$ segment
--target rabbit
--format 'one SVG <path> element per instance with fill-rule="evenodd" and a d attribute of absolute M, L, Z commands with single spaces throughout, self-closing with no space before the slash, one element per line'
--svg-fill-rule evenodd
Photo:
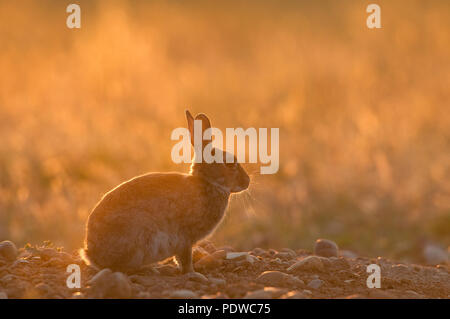
<path fill-rule="evenodd" d="M 107 268 L 128 273 L 136 271 L 143 267 L 174 256 L 182 274 L 193 272 L 192 247 L 199 241 L 210 235 L 223 219 L 231 193 L 241 192 L 249 188 L 250 178 L 233 155 L 213 147 L 212 152 L 223 152 L 224 163 L 198 163 L 193 160 L 188 174 L 174 172 L 162 173 L 150 173 L 136 177 L 119 185 L 104 195 L 89 215 L 87 222 L 84 249 L 80 249 L 80 254 L 85 263 L 98 269 Z M 186 109 L 186 116 L 192 145 L 194 145 L 194 119 L 190 112 Z M 211 126 L 210 121 L 205 114 L 197 114 L 195 120 L 202 120 L 202 133 Z M 225 163 L 227 154 L 235 159 L 233 163 Z M 203 141 L 202 148 L 206 147 Z"/>

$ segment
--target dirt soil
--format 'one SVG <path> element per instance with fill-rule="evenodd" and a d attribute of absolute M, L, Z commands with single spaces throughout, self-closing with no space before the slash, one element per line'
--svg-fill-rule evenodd
<path fill-rule="evenodd" d="M 99 271 L 85 265 L 77 253 L 69 254 L 48 244 L 37 247 L 27 246 L 18 250 L 16 256 L 0 256 L 0 298 L 259 298 L 450 298 L 450 268 L 448 264 L 429 266 L 410 264 L 403 264 L 380 257 L 376 258 L 320 257 L 304 250 L 283 249 L 279 251 L 256 248 L 248 252 L 235 252 L 229 247 L 216 248 L 211 242 L 205 242 L 195 249 L 194 254 L 195 268 L 198 273 L 184 275 L 180 274 L 174 261 L 170 259 L 133 274 L 125 274 L 112 271 L 108 269 Z M 368 288 L 366 283 L 369 275 L 366 268 L 370 264 L 378 264 L 381 269 L 381 288 Z M 68 278 L 72 274 L 66 270 L 69 264 L 76 264 L 80 266 L 81 274 L 81 288 L 69 288 L 66 281 L 76 284 L 75 277 Z"/>

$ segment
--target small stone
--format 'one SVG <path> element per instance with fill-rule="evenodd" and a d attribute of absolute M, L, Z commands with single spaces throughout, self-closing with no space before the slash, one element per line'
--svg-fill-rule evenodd
<path fill-rule="evenodd" d="M 222 249 L 220 250 L 218 250 L 211 254 L 211 256 L 215 259 L 221 259 L 219 260 L 225 259 L 227 255 L 227 251 L 226 251 Z"/>
<path fill-rule="evenodd" d="M 324 282 L 322 280 L 318 279 L 314 279 L 312 280 L 308 283 L 308 287 L 315 289 L 316 289 L 320 288 L 323 284 Z"/>
<path fill-rule="evenodd" d="M 291 255 L 289 253 L 285 252 L 278 252 L 272 257 L 276 258 L 280 258 L 281 260 L 285 260 L 291 258 Z"/>
<path fill-rule="evenodd" d="M 210 254 L 216 251 L 217 249 L 213 243 L 211 241 L 205 240 L 199 245 L 203 248 Z"/>
<path fill-rule="evenodd" d="M 248 252 L 228 252 L 226 256 L 227 261 L 228 260 L 232 260 L 245 259 L 248 254 Z"/>
<path fill-rule="evenodd" d="M 324 239 L 318 239 L 315 243 L 314 250 L 314 254 L 318 256 L 327 257 L 337 257 L 338 255 L 338 247 L 336 243 L 330 240 Z"/>
<path fill-rule="evenodd" d="M 71 295 L 71 299 L 84 299 L 85 297 L 83 293 L 81 292 L 75 292 Z"/>
<path fill-rule="evenodd" d="M 407 294 L 407 298 L 416 299 L 424 299 L 425 297 L 423 295 L 416 292 L 412 290 L 407 290 L 405 291 L 408 295 Z"/>
<path fill-rule="evenodd" d="M 13 261 L 17 258 L 18 252 L 18 251 L 14 243 L 8 240 L 6 240 L 1 242 L 0 243 L 0 258 L 2 258 L 8 261 Z"/>
<path fill-rule="evenodd" d="M 264 291 L 268 292 L 271 294 L 271 298 L 278 298 L 287 293 L 289 291 L 286 289 L 275 287 L 264 287 Z"/>
<path fill-rule="evenodd" d="M 145 291 L 141 291 L 137 293 L 137 298 L 140 299 L 149 299 L 151 298 L 151 294 L 149 292 Z"/>
<path fill-rule="evenodd" d="M 282 248 L 281 251 L 282 252 L 288 253 L 291 257 L 296 257 L 296 255 L 297 255 L 295 251 L 289 248 Z"/>
<path fill-rule="evenodd" d="M 253 255 L 261 257 L 266 255 L 266 251 L 264 249 L 258 248 L 254 248 L 252 251 L 252 253 Z"/>
<path fill-rule="evenodd" d="M 193 248 L 192 256 L 194 264 L 195 263 L 204 257 L 209 255 L 209 253 L 203 248 L 199 246 L 197 246 Z"/>
<path fill-rule="evenodd" d="M 158 274 L 169 276 L 172 276 L 178 274 L 179 270 L 177 267 L 171 265 L 165 264 L 167 265 L 162 265 L 157 267 L 152 269 L 155 270 L 159 273 Z"/>
<path fill-rule="evenodd" d="M 75 260 L 74 259 L 71 255 L 66 252 L 59 252 L 57 255 L 58 258 L 63 261 L 63 263 L 67 264 L 74 263 Z"/>
<path fill-rule="evenodd" d="M 61 259 L 57 257 L 53 257 L 48 260 L 48 261 L 43 264 L 43 266 L 47 267 L 48 266 L 58 266 L 63 265 L 63 263 L 62 259 Z"/>
<path fill-rule="evenodd" d="M 234 252 L 235 250 L 233 247 L 229 246 L 223 246 L 218 249 L 220 250 L 225 250 L 227 252 Z"/>
<path fill-rule="evenodd" d="M 8 296 L 6 292 L 0 291 L 0 299 L 8 299 Z"/>
<path fill-rule="evenodd" d="M 229 297 L 225 294 L 221 292 L 219 292 L 213 295 L 206 295 L 202 296 L 202 299 L 229 299 Z"/>
<path fill-rule="evenodd" d="M 298 272 L 307 271 L 322 271 L 324 268 L 323 264 L 320 258 L 316 256 L 309 256 L 300 260 L 294 264 L 290 266 L 287 270 L 290 272 L 294 272 L 294 273 Z"/>
<path fill-rule="evenodd" d="M 259 260 L 255 257 L 251 255 L 247 255 L 245 258 L 245 261 L 250 264 L 253 264 Z"/>
<path fill-rule="evenodd" d="M 358 258 L 358 255 L 356 253 L 349 250 L 340 250 L 339 252 L 339 256 L 342 257 L 352 259 Z"/>
<path fill-rule="evenodd" d="M 323 263 L 325 268 L 331 267 L 337 269 L 345 270 L 350 268 L 350 264 L 347 259 L 346 259 L 343 257 L 330 257 L 328 258 L 322 258 L 321 260 Z"/>
<path fill-rule="evenodd" d="M 39 255 L 41 258 L 41 259 L 45 261 L 55 257 L 59 254 L 58 253 L 56 250 L 49 248 L 45 248 L 39 251 Z"/>
<path fill-rule="evenodd" d="M 30 261 L 29 261 L 25 259 L 18 259 L 12 264 L 12 268 L 18 267 L 24 265 L 30 264 Z"/>
<path fill-rule="evenodd" d="M 345 299 L 365 299 L 363 295 L 359 294 L 352 294 L 354 295 L 350 295 L 344 298 Z"/>
<path fill-rule="evenodd" d="M 221 286 L 225 286 L 226 282 L 226 280 L 218 278 L 209 278 L 210 283 L 215 284 L 215 285 L 220 287 Z"/>
<path fill-rule="evenodd" d="M 278 271 L 266 271 L 262 273 L 261 273 L 256 280 L 259 283 L 270 286 L 285 286 L 300 285 L 305 284 L 301 280 L 294 276 Z"/>
<path fill-rule="evenodd" d="M 97 273 L 88 283 L 91 287 L 96 295 L 100 298 L 130 298 L 132 293 L 130 281 L 126 275 L 120 272 L 113 272 L 109 269 L 106 268 Z"/>
<path fill-rule="evenodd" d="M 179 299 L 191 299 L 198 298 L 198 295 L 194 292 L 190 290 L 184 289 L 179 289 L 181 290 L 177 290 L 173 291 L 170 295 L 170 298 Z"/>
<path fill-rule="evenodd" d="M 106 268 L 104 269 L 103 269 L 93 276 L 88 282 L 88 284 L 93 284 L 98 283 L 102 281 L 105 281 L 112 273 L 112 271 L 110 269 Z"/>
<path fill-rule="evenodd" d="M 215 257 L 213 255 L 209 255 L 204 257 L 197 262 L 195 264 L 195 269 L 209 269 L 216 268 L 222 265 L 222 259 L 213 258 Z"/>
<path fill-rule="evenodd" d="M 441 264 L 445 263 L 449 261 L 449 252 L 444 249 L 436 245 L 432 244 L 428 244 L 424 247 L 423 251 L 423 255 L 425 260 L 427 264 L 432 265 Z"/>
<path fill-rule="evenodd" d="M 270 299 L 277 298 L 287 292 L 285 291 L 287 290 L 273 287 L 266 287 L 263 289 L 247 292 L 247 293 L 244 297 L 244 299 Z"/>
<path fill-rule="evenodd" d="M 276 258 L 271 261 L 272 262 L 276 264 L 282 264 L 282 262 L 280 258 Z"/>
<path fill-rule="evenodd" d="M 308 299 L 309 297 L 303 293 L 299 291 L 291 291 L 281 296 L 280 299 Z"/>
<path fill-rule="evenodd" d="M 200 273 L 196 272 L 190 272 L 185 275 L 187 279 L 188 280 L 196 282 L 205 283 L 206 283 L 209 281 L 207 277 Z"/>
<path fill-rule="evenodd" d="M 40 283 L 36 285 L 35 288 L 39 293 L 41 296 L 45 296 L 49 294 L 51 290 L 50 286 L 44 283 Z"/>
<path fill-rule="evenodd" d="M 309 290 L 305 289 L 304 291 L 303 289 L 303 293 L 310 296 L 312 295 L 312 292 Z"/>
<path fill-rule="evenodd" d="M 7 274 L 2 277 L 0 277 L 0 282 L 6 284 L 7 284 L 17 279 L 17 277 L 11 274 Z"/>

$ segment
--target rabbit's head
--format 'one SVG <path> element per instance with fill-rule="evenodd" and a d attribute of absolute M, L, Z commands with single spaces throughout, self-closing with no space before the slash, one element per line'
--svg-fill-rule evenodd
<path fill-rule="evenodd" d="M 200 163 L 196 163 L 194 159 L 191 166 L 191 174 L 194 175 L 200 176 L 209 182 L 223 188 L 232 193 L 240 192 L 248 188 L 250 182 L 250 178 L 241 165 L 237 161 L 236 157 L 234 155 L 220 149 L 212 147 L 211 154 L 214 155 L 218 153 L 221 153 L 224 163 L 218 163 L 214 161 L 209 163 L 204 160 Z M 198 120 L 202 121 L 202 135 L 203 137 L 203 132 L 211 127 L 210 121 L 206 115 L 201 113 L 194 118 L 189 111 L 186 111 L 186 115 L 191 139 L 191 143 L 194 147 L 194 121 Z M 209 142 L 202 141 L 202 151 Z M 233 162 L 227 163 L 226 158 L 234 158 Z"/>

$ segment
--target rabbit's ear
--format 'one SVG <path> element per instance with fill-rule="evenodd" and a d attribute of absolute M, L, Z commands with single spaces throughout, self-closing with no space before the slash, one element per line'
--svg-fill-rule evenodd
<path fill-rule="evenodd" d="M 191 142 L 192 145 L 194 145 L 194 119 L 192 115 L 189 111 L 190 110 L 186 110 L 186 117 L 188 125 L 188 129 L 190 134 Z"/>
<path fill-rule="evenodd" d="M 195 120 L 201 120 L 202 122 L 202 133 L 206 130 L 210 128 L 211 128 L 211 124 L 209 118 L 203 113 L 199 113 L 201 114 L 196 115 Z"/>
<path fill-rule="evenodd" d="M 201 113 L 199 114 L 197 114 L 195 118 L 195 121 L 199 121 L 198 120 L 202 121 L 202 146 L 203 148 L 209 143 L 208 140 L 203 140 L 204 133 L 206 130 L 211 128 L 211 124 L 209 119 L 205 114 Z"/>

